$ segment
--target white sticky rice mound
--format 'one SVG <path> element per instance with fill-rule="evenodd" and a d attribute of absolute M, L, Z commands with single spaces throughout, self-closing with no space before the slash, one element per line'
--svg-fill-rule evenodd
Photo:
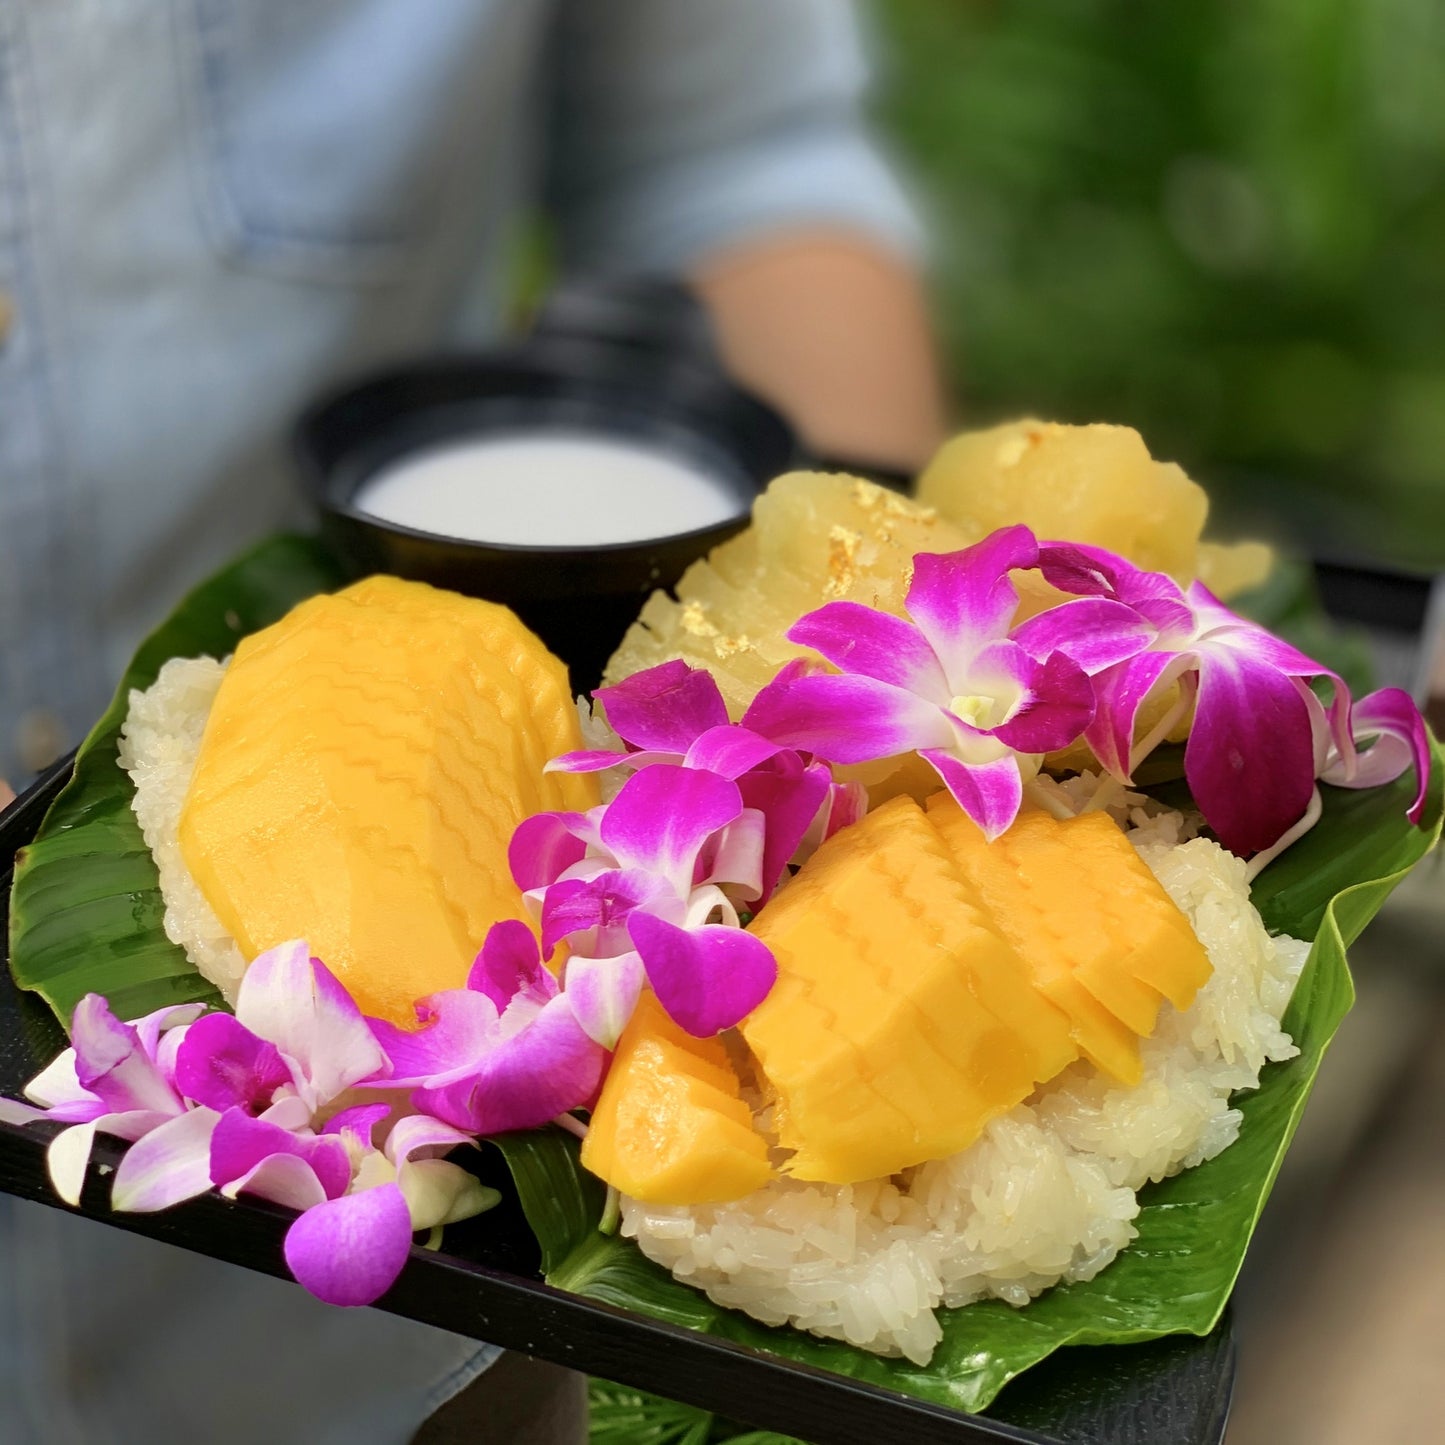
<path fill-rule="evenodd" d="M 182 947 L 192 964 L 233 1003 L 247 961 L 210 907 L 186 865 L 179 845 L 179 819 L 199 753 L 203 732 L 227 665 L 208 657 L 168 660 L 149 690 L 132 690 L 119 744 L 119 762 L 132 778 L 135 789 L 132 805 L 144 838 L 157 864 L 164 903 L 164 928 L 168 939 Z"/>
<path fill-rule="evenodd" d="M 1229 1105 L 1232 1091 L 1257 1087 L 1262 1066 L 1298 1053 L 1279 1022 L 1308 955 L 1308 943 L 1268 934 L 1250 901 L 1243 861 L 1196 833 L 1198 821 L 1134 795 L 1123 794 L 1110 809 L 1166 891 L 1191 920 L 1213 963 L 1214 975 L 1183 1014 L 1164 1004 L 1156 1034 L 1141 1043 L 1143 1079 L 1132 1088 L 1113 1082 L 1085 1063 L 1077 1063 L 986 1129 L 969 1149 L 888 1178 L 847 1186 L 808 1184 L 780 1178 L 737 1202 L 694 1207 L 658 1206 L 622 1198 L 622 1229 L 648 1256 L 725 1307 L 926 1365 L 942 1333 L 933 1310 L 993 1297 L 1018 1307 L 1057 1282 L 1090 1280 L 1134 1239 L 1139 1187 L 1212 1158 L 1236 1140 L 1242 1116 Z M 1084 778 L 1060 787 L 1076 807 L 1091 795 L 1096 780 Z"/>

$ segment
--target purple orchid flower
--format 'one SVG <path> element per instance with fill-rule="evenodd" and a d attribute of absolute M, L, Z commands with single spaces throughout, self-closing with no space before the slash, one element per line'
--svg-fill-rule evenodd
<path fill-rule="evenodd" d="M 829 675 L 792 663 L 761 691 L 742 720 L 746 728 L 840 764 L 872 761 L 916 750 L 936 769 L 945 786 L 991 839 L 1008 827 L 1020 808 L 1026 767 L 1078 737 L 1093 716 L 1093 696 L 1087 673 L 1129 656 L 1146 642 L 1149 629 L 1132 609 L 1111 601 L 1088 599 L 1072 604 L 1070 635 L 1089 639 L 1078 658 L 1053 650 L 1039 657 L 1008 635 L 1019 601 L 1008 572 L 1038 565 L 1038 543 L 1027 526 L 1000 528 L 975 546 L 948 555 L 918 554 L 905 604 L 909 621 L 847 601 L 832 602 L 800 619 L 787 633 L 790 640 L 813 648 L 842 671 Z"/>
<path fill-rule="evenodd" d="M 156 1191 L 163 1203 L 187 1198 L 210 1187 L 203 1151 L 217 1116 L 213 1110 L 191 1111 L 172 1080 L 177 1048 L 205 1006 L 194 1004 L 165 1007 L 131 1023 L 117 1021 L 104 998 L 91 992 L 78 1003 L 72 1018 L 72 1044 L 26 1086 L 25 1094 L 38 1108 L 0 1099 L 0 1119 L 17 1124 L 46 1120 L 68 1124 L 48 1145 L 47 1166 L 52 1185 L 63 1201 L 76 1207 L 97 1132 L 132 1142 L 150 1138 L 153 1153 L 164 1156 L 176 1151 L 193 1162 L 159 1184 Z M 144 1171 L 145 1155 L 132 1165 L 133 1146 L 120 1164 L 114 1184 L 124 1197 Z M 197 1156 L 191 1147 L 198 1141 L 202 1150 Z"/>
<path fill-rule="evenodd" d="M 653 762 L 635 773 L 609 805 L 588 814 L 548 813 L 525 820 L 514 833 L 509 854 L 514 877 L 540 918 L 545 953 L 565 943 L 571 951 L 563 975 L 564 991 L 582 1028 L 603 1047 L 613 1048 L 645 983 L 650 983 L 661 1004 L 681 1027 L 702 1038 L 733 1026 L 763 999 L 776 979 L 776 965 L 766 945 L 741 929 L 735 898 L 759 899 L 768 862 L 762 812 L 746 805 L 740 783 L 705 770 Z"/>
<path fill-rule="evenodd" d="M 1084 736 L 1106 770 L 1127 784 L 1136 766 L 1193 702 L 1195 714 L 1185 753 L 1185 773 L 1194 801 L 1224 845 L 1244 857 L 1269 848 L 1304 817 L 1311 803 L 1316 773 L 1307 679 L 1326 678 L 1334 688 L 1328 727 L 1342 761 L 1353 757 L 1348 689 L 1334 673 L 1260 627 L 1231 612 L 1198 581 L 1185 590 L 1164 574 L 1146 573 L 1104 549 L 1067 543 L 1044 543 L 1039 552 L 1043 577 L 1064 591 L 1130 606 L 1153 632 L 1134 654 L 1099 671 L 1093 679 L 1098 709 Z M 1014 635 L 1026 649 L 1073 650 L 1061 607 L 1035 617 Z M 1136 720 L 1144 700 L 1176 681 L 1183 689 L 1179 707 L 1146 739 L 1135 743 Z"/>
<path fill-rule="evenodd" d="M 535 1127 L 594 1100 L 607 1066 L 607 1051 L 584 1031 L 573 1012 L 572 1002 L 543 964 L 535 937 L 525 924 L 509 919 L 492 926 L 463 989 L 440 992 L 420 1001 L 416 1008 L 423 1027 L 409 1032 L 382 1020 L 369 1020 L 373 1034 L 392 1062 L 393 1074 L 386 1085 L 415 1087 L 414 1105 L 457 1128 L 485 1135 Z"/>
<path fill-rule="evenodd" d="M 711 674 L 677 659 L 646 670 L 592 694 L 604 707 L 609 724 L 631 751 L 587 750 L 564 754 L 548 762 L 546 770 L 579 772 L 623 768 L 633 771 L 659 762 L 711 772 L 738 783 L 746 807 L 761 812 L 766 826 L 761 902 L 773 894 L 789 862 L 813 850 L 824 838 L 859 818 L 866 807 L 866 792 L 859 784 L 835 782 L 827 765 L 803 759 L 793 750 L 742 725 L 731 723 L 721 692 Z"/>
<path fill-rule="evenodd" d="M 1413 767 L 1417 781 L 1416 792 L 1406 814 L 1412 824 L 1420 825 L 1428 792 L 1432 764 L 1428 734 L 1423 717 L 1409 694 L 1395 687 L 1380 689 L 1355 702 L 1350 711 L 1350 747 L 1342 749 L 1326 710 L 1314 693 L 1300 684 L 1310 713 L 1314 745 L 1315 775 L 1330 785 L 1353 789 L 1373 788 L 1395 780 Z"/>

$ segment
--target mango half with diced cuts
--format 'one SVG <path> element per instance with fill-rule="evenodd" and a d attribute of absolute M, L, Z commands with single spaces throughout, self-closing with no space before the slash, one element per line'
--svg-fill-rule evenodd
<path fill-rule="evenodd" d="M 1162 997 L 1184 1007 L 1210 973 L 1208 959 L 1185 919 L 1107 816 L 1089 816 L 1062 822 L 1042 813 L 1024 815 L 991 846 L 946 794 L 925 813 L 911 799 L 899 796 L 828 840 L 750 926 L 775 954 L 780 977 L 771 993 L 740 1028 L 775 1096 L 779 1144 L 794 1153 L 785 1170 L 797 1178 L 842 1184 L 886 1175 L 966 1148 L 986 1126 L 1084 1053 L 1107 1073 L 1132 1084 L 1140 1075 L 1138 1038 L 1153 1032 Z"/>
<path fill-rule="evenodd" d="M 178 830 L 186 864 L 209 904 L 248 960 L 278 942 L 304 937 L 369 1014 L 411 1026 L 416 998 L 462 984 L 492 923 L 527 916 L 507 865 L 507 846 L 516 824 L 535 811 L 588 808 L 598 802 L 595 777 L 542 772 L 548 758 L 582 745 L 565 669 L 508 609 L 390 577 L 372 577 L 338 593 L 304 601 L 278 623 L 241 641 L 214 700 Z"/>
<path fill-rule="evenodd" d="M 619 1042 L 581 1150 L 581 1163 L 595 1175 L 632 1197 L 663 1204 L 698 1204 L 736 1199 L 761 1187 L 771 1175 L 765 1141 L 756 1131 L 724 1044 L 717 1038 L 698 1039 L 678 1028 L 649 991 L 643 994 Z"/>

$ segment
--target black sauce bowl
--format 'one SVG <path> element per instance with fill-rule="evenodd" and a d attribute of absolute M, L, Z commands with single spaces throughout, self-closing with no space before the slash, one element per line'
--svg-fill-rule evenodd
<path fill-rule="evenodd" d="M 319 401 L 302 416 L 296 431 L 296 450 L 305 492 L 319 509 L 324 533 L 358 575 L 385 571 L 507 604 L 568 664 L 576 688 L 590 688 L 651 590 L 672 587 L 689 564 L 746 525 L 753 500 L 771 479 L 800 460 L 796 436 L 777 413 L 730 382 L 717 364 L 697 306 L 682 288 L 652 281 L 564 291 L 542 315 L 530 340 L 506 351 L 431 359 L 376 374 Z M 593 546 L 531 546 L 470 541 L 387 522 L 354 507 L 362 483 L 405 456 L 494 433 L 588 431 L 664 449 L 707 472 L 736 495 L 738 513 L 727 521 L 680 534 Z"/>

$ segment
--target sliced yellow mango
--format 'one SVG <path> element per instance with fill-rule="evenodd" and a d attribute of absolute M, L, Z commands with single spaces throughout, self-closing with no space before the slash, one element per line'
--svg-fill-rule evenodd
<path fill-rule="evenodd" d="M 720 1039 L 694 1039 L 673 1022 L 650 992 L 644 993 L 619 1042 L 581 1152 L 581 1163 L 594 1174 L 630 1196 L 647 1202 L 680 1205 L 719 1202 L 739 1198 L 761 1187 L 771 1175 L 765 1141 L 753 1128 L 749 1109 L 741 1098 L 739 1082 Z"/>
<path fill-rule="evenodd" d="M 740 1028 L 778 1099 L 779 1143 L 794 1152 L 787 1171 L 800 1179 L 844 1183 L 881 1176 L 967 1147 L 990 1119 L 1012 1107 L 1077 1056 L 1064 1015 L 1028 985 L 1028 971 L 991 921 L 918 804 L 899 796 L 829 840 L 749 926 L 774 952 L 780 975 L 772 992 Z"/>
<path fill-rule="evenodd" d="M 959 865 L 978 889 L 992 916 L 1026 962 L 1037 987 L 1069 1015 L 1077 1045 L 1099 1067 L 1124 1083 L 1137 1083 L 1141 1072 L 1137 1038 L 1152 1034 L 1163 997 L 1184 1009 L 1210 975 L 1211 965 L 1188 920 L 1168 896 L 1120 830 L 1103 812 L 1061 821 L 1042 811 L 1025 812 L 992 844 L 946 792 L 929 800 L 929 817 L 940 830 Z"/>
<path fill-rule="evenodd" d="M 214 911 L 248 959 L 284 940 L 303 937 L 350 990 L 364 1011 L 405 1026 L 415 1023 L 413 1000 L 439 989 L 461 986 L 492 922 L 527 916 L 507 865 L 507 844 L 518 821 L 542 809 L 585 809 L 598 802 L 595 777 L 542 773 L 547 758 L 582 745 L 565 667 L 506 608 L 396 578 L 376 577 L 301 604 L 278 623 L 242 641 L 217 694 L 183 810 L 179 837 L 187 865 Z"/>

